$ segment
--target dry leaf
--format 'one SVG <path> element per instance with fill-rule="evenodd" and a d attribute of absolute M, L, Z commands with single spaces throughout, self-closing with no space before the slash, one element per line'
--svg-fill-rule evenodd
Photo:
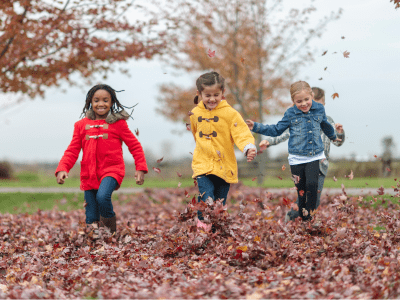
<path fill-rule="evenodd" d="M 346 58 L 350 58 L 349 57 L 350 52 L 348 52 L 347 50 L 343 52 L 343 56 Z"/>
<path fill-rule="evenodd" d="M 163 161 L 163 157 L 159 159 L 158 158 L 157 163 L 159 163 Z"/>
<path fill-rule="evenodd" d="M 212 52 L 209 48 L 207 53 L 210 58 L 214 57 L 215 55 L 215 50 L 213 51 Z"/>
<path fill-rule="evenodd" d="M 332 98 L 335 99 L 335 98 L 339 98 L 339 97 L 338 93 L 334 93 L 333 95 L 332 93 Z"/>

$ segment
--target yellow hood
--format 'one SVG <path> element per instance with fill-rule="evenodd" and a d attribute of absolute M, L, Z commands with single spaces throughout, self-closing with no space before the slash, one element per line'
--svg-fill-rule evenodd
<path fill-rule="evenodd" d="M 205 174 L 213 174 L 223 179 L 229 183 L 234 183 L 238 182 L 238 172 L 236 159 L 234 151 L 234 143 L 242 152 L 246 145 L 255 143 L 254 138 L 245 122 L 240 114 L 227 103 L 226 100 L 222 100 L 216 108 L 210 111 L 206 108 L 201 100 L 192 111 L 193 115 L 190 116 L 191 128 L 193 134 L 196 142 L 196 146 L 193 155 L 192 169 L 194 173 L 192 178 Z"/>

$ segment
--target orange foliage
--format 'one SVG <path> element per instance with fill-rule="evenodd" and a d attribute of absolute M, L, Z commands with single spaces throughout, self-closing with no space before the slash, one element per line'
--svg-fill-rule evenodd
<path fill-rule="evenodd" d="M 72 73 L 78 73 L 87 80 L 96 72 L 106 73 L 113 70 L 113 63 L 126 61 L 130 58 L 150 58 L 155 54 L 159 53 L 165 45 L 163 39 L 159 37 L 149 37 L 148 32 L 152 24 L 136 22 L 134 26 L 123 15 L 131 6 L 131 1 L 125 0 L 108 1 L 104 0 L 89 1 L 85 0 L 80 1 L 62 0 L 57 1 L 35 0 L 9 0 L 0 2 L 0 91 L 4 93 L 14 93 L 18 92 L 26 94 L 30 97 L 43 96 L 45 86 L 58 86 L 63 80 L 73 84 L 71 77 Z"/>
<path fill-rule="evenodd" d="M 300 10 L 292 9 L 283 20 L 278 20 L 280 1 L 252 0 L 235 1 L 227 0 L 185 0 L 167 1 L 154 0 L 158 5 L 154 15 L 167 22 L 169 39 L 166 62 L 178 70 L 194 73 L 194 77 L 214 69 L 226 79 L 226 100 L 232 105 L 245 117 L 262 122 L 265 115 L 282 113 L 291 103 L 288 87 L 295 80 L 300 68 L 308 62 L 314 59 L 307 46 L 309 41 L 320 35 L 328 22 L 337 18 L 339 14 L 332 14 L 312 29 L 307 23 L 315 9 L 310 6 Z M 194 82 L 188 89 L 179 84 L 166 84 L 161 87 L 159 100 L 162 105 L 159 112 L 174 121 L 187 120 L 187 111 L 193 108 L 193 99 L 196 93 L 196 88 Z"/>
<path fill-rule="evenodd" d="M 398 8 L 400 8 L 400 0 L 390 0 L 390 2 L 394 2 L 396 10 Z"/>

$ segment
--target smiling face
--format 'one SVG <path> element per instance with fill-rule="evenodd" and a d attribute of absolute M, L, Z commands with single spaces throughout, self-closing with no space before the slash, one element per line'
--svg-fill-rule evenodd
<path fill-rule="evenodd" d="M 109 112 L 112 105 L 112 102 L 110 93 L 105 90 L 101 89 L 95 92 L 92 98 L 91 104 L 96 117 L 96 120 L 101 120 L 106 118 Z"/>
<path fill-rule="evenodd" d="M 312 105 L 313 95 L 310 91 L 304 90 L 302 90 L 293 97 L 293 101 L 297 108 L 303 112 L 304 113 L 310 112 L 309 111 Z"/>
<path fill-rule="evenodd" d="M 221 101 L 223 97 L 224 93 L 224 90 L 221 90 L 221 88 L 220 84 L 215 84 L 211 86 L 205 86 L 202 92 L 197 91 L 197 95 L 199 96 L 200 100 L 202 100 L 206 108 L 210 110 L 216 108 Z"/>

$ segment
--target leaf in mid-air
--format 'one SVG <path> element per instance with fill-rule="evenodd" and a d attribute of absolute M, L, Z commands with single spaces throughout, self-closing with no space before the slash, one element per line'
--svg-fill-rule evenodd
<path fill-rule="evenodd" d="M 333 95 L 332 93 L 332 97 L 334 100 L 337 96 L 338 99 L 339 97 L 338 93 L 334 93 Z"/>
<path fill-rule="evenodd" d="M 350 52 L 348 52 L 347 50 L 343 52 L 343 56 L 346 58 L 350 58 L 349 57 Z"/>
<path fill-rule="evenodd" d="M 214 57 L 215 55 L 215 51 L 216 50 L 212 51 L 209 49 L 207 53 L 210 58 Z"/>

